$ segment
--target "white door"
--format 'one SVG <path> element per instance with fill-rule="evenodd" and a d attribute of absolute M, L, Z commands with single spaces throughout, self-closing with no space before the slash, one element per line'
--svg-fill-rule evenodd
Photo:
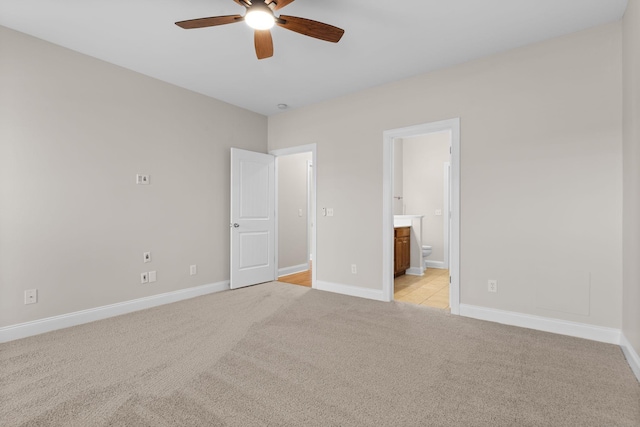
<path fill-rule="evenodd" d="M 276 279 L 275 248 L 275 157 L 271 155 L 231 148 L 231 248 L 231 260 L 230 285 L 231 289 L 272 281 Z"/>

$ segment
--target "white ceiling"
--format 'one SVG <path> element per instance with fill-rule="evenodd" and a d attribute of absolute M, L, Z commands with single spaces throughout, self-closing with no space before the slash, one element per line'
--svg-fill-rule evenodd
<path fill-rule="evenodd" d="M 476 58 L 617 20 L 623 16 L 628 0 L 298 0 L 278 12 L 324 22 L 345 29 L 345 34 L 338 44 L 328 43 L 277 27 L 272 30 L 275 54 L 272 58 L 258 61 L 255 56 L 252 30 L 242 23 L 201 29 L 184 30 L 173 24 L 177 21 L 219 15 L 244 14 L 244 8 L 230 0 L 0 0 L 0 24 L 68 48 L 265 115 L 278 113 L 277 103 L 285 103 L 294 108 L 463 62 Z"/>

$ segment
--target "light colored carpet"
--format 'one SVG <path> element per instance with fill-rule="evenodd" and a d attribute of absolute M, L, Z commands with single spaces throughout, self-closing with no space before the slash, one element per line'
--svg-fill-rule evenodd
<path fill-rule="evenodd" d="M 640 386 L 617 346 L 456 317 L 437 310 L 401 303 L 382 303 L 333 294 L 287 284 L 274 283 L 210 295 L 0 345 L 0 425 L 6 426 L 494 426 L 640 426 Z"/>

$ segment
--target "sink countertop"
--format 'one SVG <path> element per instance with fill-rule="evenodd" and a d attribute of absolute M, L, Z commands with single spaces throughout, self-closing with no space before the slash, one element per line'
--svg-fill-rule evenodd
<path fill-rule="evenodd" d="M 412 222 L 414 219 L 418 219 L 422 220 L 424 217 L 424 215 L 394 215 L 394 228 L 406 227 L 410 227 L 412 226 Z"/>

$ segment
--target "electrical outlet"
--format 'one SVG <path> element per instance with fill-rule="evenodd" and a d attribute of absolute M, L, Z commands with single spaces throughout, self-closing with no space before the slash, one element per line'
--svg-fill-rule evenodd
<path fill-rule="evenodd" d="M 37 303 L 37 289 L 31 289 L 29 290 L 25 290 L 24 293 L 24 304 L 32 304 Z"/>
<path fill-rule="evenodd" d="M 144 272 L 146 273 L 141 273 L 141 284 L 149 283 L 148 282 L 148 273 Z"/>
<path fill-rule="evenodd" d="M 441 209 L 437 209 L 436 211 L 435 209 L 435 214 L 436 216 L 440 216 L 442 215 L 442 211 Z"/>
<path fill-rule="evenodd" d="M 151 283 L 156 282 L 156 271 L 150 271 L 148 274 L 148 282 Z"/>
<path fill-rule="evenodd" d="M 497 280 L 488 280 L 488 292 L 496 293 L 497 291 Z"/>
<path fill-rule="evenodd" d="M 351 270 L 352 274 L 357 274 L 357 266 L 356 264 L 352 264 L 351 266 Z"/>
<path fill-rule="evenodd" d="M 141 185 L 146 185 L 150 184 L 150 177 L 149 175 L 137 174 L 136 177 L 136 184 Z"/>
<path fill-rule="evenodd" d="M 151 262 L 151 252 L 144 252 L 143 255 L 143 262 L 146 263 Z"/>
<path fill-rule="evenodd" d="M 332 217 L 334 216 L 334 209 L 332 208 L 327 208 L 327 216 Z"/>
<path fill-rule="evenodd" d="M 190 265 L 190 275 L 196 275 L 197 273 L 197 265 Z"/>

